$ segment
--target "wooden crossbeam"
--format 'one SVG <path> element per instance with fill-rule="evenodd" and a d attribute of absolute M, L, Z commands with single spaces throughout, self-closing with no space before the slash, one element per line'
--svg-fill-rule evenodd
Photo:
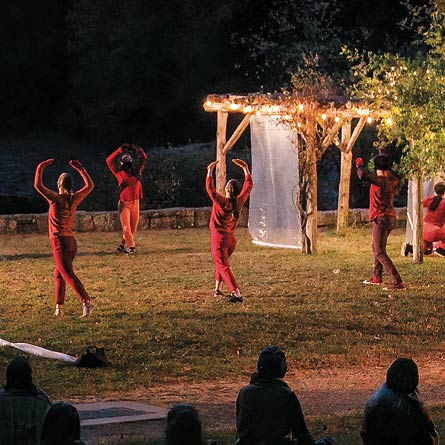
<path fill-rule="evenodd" d="M 345 150 L 346 152 L 350 152 L 352 149 L 359 136 L 365 125 L 367 121 L 367 116 L 362 116 L 359 120 L 358 124 L 356 126 L 353 131 L 352 135 L 346 145 Z M 341 149 L 343 148 L 339 147 L 341 151 Z"/>
<path fill-rule="evenodd" d="M 328 133 L 323 140 L 321 144 L 321 147 L 323 151 L 327 149 L 333 142 L 339 130 L 342 125 L 342 120 L 340 120 L 334 124 L 332 128 L 328 131 Z"/>
<path fill-rule="evenodd" d="M 247 113 L 236 129 L 230 138 L 225 144 L 222 151 L 224 155 L 229 151 L 238 140 L 241 136 L 250 123 L 250 119 L 251 115 Z"/>

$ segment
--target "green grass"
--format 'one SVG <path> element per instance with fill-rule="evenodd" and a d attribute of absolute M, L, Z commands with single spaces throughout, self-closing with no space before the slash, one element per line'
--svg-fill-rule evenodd
<path fill-rule="evenodd" d="M 30 357 L 36 381 L 54 399 L 70 399 L 86 396 L 102 397 L 111 392 L 125 392 L 138 387 L 150 387 L 172 381 L 202 382 L 215 379 L 229 379 L 232 374 L 247 380 L 255 365 L 258 352 L 265 344 L 279 344 L 287 353 L 290 368 L 306 369 L 386 366 L 395 356 L 411 356 L 420 361 L 443 355 L 445 311 L 443 275 L 445 259 L 427 257 L 423 265 L 414 265 L 411 258 L 400 258 L 399 250 L 404 234 L 401 229 L 390 235 L 389 252 L 407 285 L 407 290 L 390 294 L 375 286 L 363 286 L 360 281 L 371 276 L 372 262 L 369 228 L 349 229 L 340 236 L 329 230 L 319 233 L 319 255 L 305 256 L 296 251 L 259 247 L 251 244 L 247 230 L 239 229 L 237 249 L 231 261 L 246 302 L 238 306 L 212 297 L 213 267 L 209 249 L 209 235 L 207 229 L 190 229 L 178 231 L 139 232 L 137 237 L 138 257 L 130 258 L 114 253 L 120 237 L 117 233 L 77 233 L 79 252 L 75 262 L 75 269 L 93 298 L 97 308 L 90 319 L 80 319 L 81 304 L 71 290 L 67 290 L 66 315 L 62 320 L 53 317 L 53 261 L 47 237 L 43 235 L 0 236 L 0 338 L 15 342 L 26 342 L 73 355 L 81 354 L 87 345 L 94 344 L 104 347 L 113 366 L 104 370 L 80 370 L 64 363 Z M 311 419 L 311 430 L 318 437 L 326 430 L 341 438 L 338 443 L 346 444 L 358 443 L 358 417 L 334 417 Z M 0 382 L 4 381 L 4 366 L 17 351 L 4 347 L 0 352 Z M 220 443 L 233 443 L 233 433 L 220 431 Z"/>
<path fill-rule="evenodd" d="M 178 378 L 199 381 L 229 376 L 233 373 L 249 375 L 259 350 L 264 344 L 277 343 L 286 350 L 291 364 L 297 362 L 299 368 L 335 367 L 381 364 L 398 355 L 411 355 L 418 358 L 441 353 L 444 349 L 443 331 L 445 316 L 443 280 L 444 260 L 428 257 L 423 265 L 413 265 L 411 260 L 397 255 L 403 234 L 400 230 L 391 236 L 389 251 L 408 286 L 407 290 L 389 295 L 378 287 L 361 285 L 361 280 L 370 276 L 372 265 L 369 231 L 365 229 L 351 230 L 339 238 L 331 231 L 321 233 L 319 255 L 305 256 L 295 251 L 258 247 L 251 244 L 246 230 L 239 230 L 239 242 L 231 264 L 247 301 L 240 306 L 212 298 L 212 263 L 209 252 L 208 233 L 204 228 L 180 231 L 139 232 L 138 237 L 138 257 L 131 258 L 114 254 L 119 234 L 101 233 L 78 234 L 79 253 L 75 261 L 75 269 L 98 306 L 90 320 L 77 318 L 82 308 L 76 296 L 68 289 L 64 320 L 53 317 L 53 262 L 47 238 L 42 235 L 1 237 L 0 276 L 0 337 L 10 341 L 25 342 L 77 356 L 89 344 L 104 346 L 114 366 L 104 372 L 90 369 L 87 386 L 80 377 L 85 371 L 73 371 L 70 366 L 44 360 L 33 361 L 42 385 L 55 396 L 87 395 L 116 389 L 124 391 L 137 385 L 152 385 Z M 0 350 L 4 362 L 14 353 L 10 350 Z"/>

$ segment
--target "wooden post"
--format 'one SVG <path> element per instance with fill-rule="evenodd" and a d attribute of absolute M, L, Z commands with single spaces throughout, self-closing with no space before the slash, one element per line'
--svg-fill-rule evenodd
<path fill-rule="evenodd" d="M 413 263 L 419 264 L 423 262 L 423 213 L 422 198 L 423 182 L 423 178 L 421 174 L 417 174 L 413 179 L 412 183 L 413 215 Z"/>
<path fill-rule="evenodd" d="M 315 112 L 310 116 L 308 116 L 308 128 L 306 152 L 306 166 L 308 178 L 307 197 L 307 207 L 306 205 L 307 218 L 305 235 L 304 251 L 308 254 L 315 254 L 317 251 L 318 220 L 317 183 L 317 155 L 316 132 L 316 127 Z"/>
<path fill-rule="evenodd" d="M 216 158 L 219 162 L 216 167 L 216 188 L 219 193 L 224 195 L 224 190 L 226 182 L 226 156 L 224 152 L 224 147 L 226 143 L 227 132 L 226 134 L 228 113 L 225 111 L 217 110 L 217 124 L 216 147 Z"/>
<path fill-rule="evenodd" d="M 337 233 L 339 233 L 342 229 L 348 225 L 349 213 L 350 184 L 352 156 L 352 151 L 346 149 L 341 151 L 341 165 L 338 198 L 337 221 Z M 341 146 L 346 148 L 351 137 L 351 121 L 347 121 L 342 125 L 341 140 Z"/>

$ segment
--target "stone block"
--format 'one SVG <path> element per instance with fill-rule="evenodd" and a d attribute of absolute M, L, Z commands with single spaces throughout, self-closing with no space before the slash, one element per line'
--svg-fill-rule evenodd
<path fill-rule="evenodd" d="M 25 215 L 27 214 L 17 214 L 19 215 L 15 215 L 16 223 L 16 227 L 15 231 L 17 234 L 34 233 L 38 231 L 38 230 L 35 217 L 33 214 Z"/>
<path fill-rule="evenodd" d="M 203 207 L 201 208 L 195 208 L 194 217 L 194 226 L 197 227 L 203 227 L 208 226 L 210 218 L 210 214 L 211 208 L 209 207 Z"/>
<path fill-rule="evenodd" d="M 157 212 L 152 215 L 151 214 L 150 223 L 150 229 L 154 230 L 167 229 L 172 229 L 176 228 L 176 215 L 169 215 L 161 214 L 164 212 Z"/>
<path fill-rule="evenodd" d="M 138 226 L 138 230 L 149 230 L 150 228 L 150 215 L 149 211 L 143 211 L 140 213 L 140 217 Z M 118 217 L 117 220 L 116 224 L 117 230 L 121 230 L 121 225 Z"/>
<path fill-rule="evenodd" d="M 194 227 L 194 209 L 192 208 L 177 208 L 175 214 L 176 212 L 176 228 L 178 229 Z"/>
<path fill-rule="evenodd" d="M 92 213 L 86 212 L 79 212 L 78 211 L 76 220 L 73 228 L 77 231 L 82 232 L 94 231 L 94 224 L 93 217 Z"/>
<path fill-rule="evenodd" d="M 35 217 L 36 221 L 37 229 L 39 233 L 47 233 L 48 231 L 48 214 L 36 214 Z"/>
<path fill-rule="evenodd" d="M 92 216 L 93 220 L 94 228 L 95 231 L 107 232 L 111 232 L 116 230 L 116 212 L 94 212 Z"/>
<path fill-rule="evenodd" d="M 13 216 L 12 216 L 7 219 L 7 232 L 10 233 L 17 233 L 17 219 Z"/>
<path fill-rule="evenodd" d="M 0 219 L 0 233 L 2 234 L 7 233 L 8 229 L 8 218 L 5 216 L 1 216 Z"/>
<path fill-rule="evenodd" d="M 328 211 L 318 212 L 318 220 L 317 225 L 320 226 L 330 226 L 334 225 L 334 227 L 337 223 L 337 211 L 335 210 L 332 210 Z"/>

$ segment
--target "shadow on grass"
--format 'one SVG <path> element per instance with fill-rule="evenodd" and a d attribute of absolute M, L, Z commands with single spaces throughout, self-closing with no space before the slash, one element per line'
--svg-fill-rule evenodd
<path fill-rule="evenodd" d="M 0 261 L 13 261 L 29 259 L 34 259 L 47 258 L 51 257 L 52 259 L 52 253 L 30 253 L 26 254 L 6 255 L 1 255 L 0 257 Z"/>

